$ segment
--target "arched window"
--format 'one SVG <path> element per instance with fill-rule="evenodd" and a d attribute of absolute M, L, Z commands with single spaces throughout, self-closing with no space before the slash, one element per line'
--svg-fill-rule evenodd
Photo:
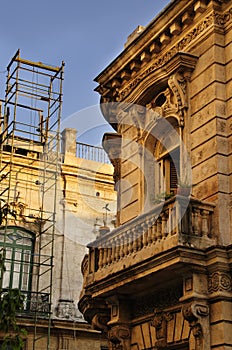
<path fill-rule="evenodd" d="M 157 181 L 156 192 L 157 193 L 176 194 L 178 183 L 178 178 L 180 175 L 180 150 L 179 129 L 177 119 L 173 118 L 168 119 L 168 120 L 172 126 L 172 130 L 160 140 L 156 143 L 154 151 L 154 156 L 158 164 L 158 167 L 156 171 L 155 181 Z"/>
<path fill-rule="evenodd" d="M 2 288 L 5 289 L 9 289 L 18 288 L 23 292 L 27 292 L 31 291 L 32 275 L 33 254 L 34 250 L 34 235 L 31 233 L 18 227 L 13 226 L 6 228 L 0 228 L 0 248 L 3 248 L 5 251 L 4 256 L 5 254 L 5 271 L 3 275 Z"/>
<path fill-rule="evenodd" d="M 148 211 L 156 204 L 170 195 L 177 193 L 178 181 L 181 171 L 181 155 L 180 144 L 181 142 L 180 129 L 177 118 L 173 116 L 166 118 L 167 124 L 165 123 L 160 126 L 158 121 L 155 126 L 150 131 L 147 136 L 144 149 L 144 172 L 145 176 L 144 183 L 144 211 Z"/>

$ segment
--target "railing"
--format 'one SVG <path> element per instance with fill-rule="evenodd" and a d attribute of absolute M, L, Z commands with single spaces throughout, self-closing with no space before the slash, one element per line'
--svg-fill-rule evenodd
<path fill-rule="evenodd" d="M 160 244 L 161 249 L 165 250 L 165 243 L 175 237 L 176 239 L 174 244 L 190 245 L 192 244 L 199 247 L 203 244 L 210 244 L 211 238 L 211 222 L 214 205 L 210 203 L 202 202 L 192 198 L 188 204 L 189 199 L 181 196 L 176 196 L 159 205 L 147 213 L 143 214 L 127 223 L 102 236 L 89 245 L 90 253 L 90 260 L 89 273 L 96 271 L 122 260 L 140 251 L 144 251 L 148 247 L 156 247 Z M 170 248 L 170 243 L 166 246 Z"/>
<path fill-rule="evenodd" d="M 50 298 L 49 293 L 38 292 L 34 292 L 30 291 L 20 290 L 21 296 L 22 294 L 24 298 L 23 305 L 24 305 L 23 310 L 21 310 L 17 313 L 30 315 L 36 314 L 42 316 L 48 316 L 50 312 Z M 11 290 L 7 288 L 3 288 L 0 294 L 0 298 L 1 297 L 5 294 L 6 294 Z"/>
<path fill-rule="evenodd" d="M 102 147 L 95 146 L 87 144 L 76 142 L 77 146 L 77 157 L 80 158 L 94 161 L 107 164 L 110 164 L 110 161 L 106 153 Z"/>

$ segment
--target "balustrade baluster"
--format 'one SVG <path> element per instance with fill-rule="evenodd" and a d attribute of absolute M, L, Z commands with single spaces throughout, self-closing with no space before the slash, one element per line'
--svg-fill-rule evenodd
<path fill-rule="evenodd" d="M 113 241 L 108 242 L 110 243 L 106 243 L 110 245 L 109 246 L 107 249 L 108 250 L 107 257 L 107 264 L 110 265 L 112 261 L 111 258 L 112 260 L 112 249 L 111 245 L 112 243 L 111 242 Z"/>
<path fill-rule="evenodd" d="M 142 228 L 143 227 L 139 226 L 137 228 L 136 226 L 137 234 L 137 238 L 138 236 L 137 241 L 138 247 L 138 251 L 142 249 L 142 243 L 143 233 Z"/>
<path fill-rule="evenodd" d="M 157 220 L 155 219 L 154 223 L 153 221 L 152 230 L 152 243 L 155 244 L 157 240 Z"/>
<path fill-rule="evenodd" d="M 127 256 L 129 251 L 129 237 L 127 231 L 124 236 L 124 256 Z"/>
<path fill-rule="evenodd" d="M 161 234 L 163 238 L 166 238 L 168 235 L 168 229 L 167 225 L 168 215 L 168 210 L 165 210 L 161 215 Z"/>
<path fill-rule="evenodd" d="M 157 236 L 159 240 L 162 239 L 162 220 L 160 216 L 157 220 Z"/>
<path fill-rule="evenodd" d="M 148 233 L 147 237 L 148 245 L 150 246 L 152 242 L 152 221 L 150 220 L 149 219 L 147 223 Z"/>
<path fill-rule="evenodd" d="M 121 260 L 124 256 L 124 236 L 122 235 L 120 239 L 120 258 Z"/>
<path fill-rule="evenodd" d="M 132 229 L 133 233 L 133 251 L 134 253 L 137 252 L 138 248 L 138 241 L 137 239 L 138 233 L 136 229 L 137 228 L 134 228 Z"/>
<path fill-rule="evenodd" d="M 105 247 L 105 243 L 104 246 L 103 251 L 104 249 L 103 258 L 103 266 L 106 266 L 107 264 L 108 250 L 106 246 Z"/>
<path fill-rule="evenodd" d="M 104 249 L 103 248 L 99 248 L 99 268 L 100 270 L 103 266 L 103 257 Z"/>
<path fill-rule="evenodd" d="M 199 218 L 200 210 L 198 208 L 194 208 L 192 209 L 193 213 L 193 233 L 195 236 L 199 236 L 200 235 L 199 222 Z"/>
<path fill-rule="evenodd" d="M 128 232 L 129 242 L 129 253 L 130 255 L 133 251 L 133 233 L 130 229 Z"/>
<path fill-rule="evenodd" d="M 120 238 L 116 238 L 116 250 L 115 257 L 116 261 L 118 261 L 120 257 Z"/>
<path fill-rule="evenodd" d="M 116 246 L 115 248 L 116 243 L 115 245 L 115 239 L 112 239 L 112 244 L 111 242 L 112 246 L 112 254 L 111 259 L 113 263 L 115 260 L 115 250 Z"/>
<path fill-rule="evenodd" d="M 148 244 L 148 226 L 146 222 L 141 225 L 143 231 L 143 235 L 142 239 L 143 247 L 146 247 Z"/>
<path fill-rule="evenodd" d="M 176 211 L 176 207 L 175 206 L 171 208 L 171 215 L 170 219 L 171 227 L 170 226 L 171 235 L 175 235 L 178 231 L 178 220 Z"/>
<path fill-rule="evenodd" d="M 202 236 L 204 237 L 208 237 L 209 231 L 208 219 L 209 217 L 209 211 L 207 210 L 203 210 L 201 211 L 202 223 Z"/>

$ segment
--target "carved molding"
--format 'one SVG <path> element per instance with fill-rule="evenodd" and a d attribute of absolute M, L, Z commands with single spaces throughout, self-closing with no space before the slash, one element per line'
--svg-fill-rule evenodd
<path fill-rule="evenodd" d="M 111 342 L 113 346 L 113 350 L 129 350 L 130 348 L 130 340 L 131 334 L 130 329 L 128 325 L 116 325 L 112 327 L 108 333 L 108 338 L 110 342 Z"/>
<path fill-rule="evenodd" d="M 215 272 L 209 276 L 208 283 L 208 292 L 211 294 L 215 292 L 224 291 L 231 292 L 232 290 L 232 280 L 231 276 L 227 273 L 223 272 Z"/>

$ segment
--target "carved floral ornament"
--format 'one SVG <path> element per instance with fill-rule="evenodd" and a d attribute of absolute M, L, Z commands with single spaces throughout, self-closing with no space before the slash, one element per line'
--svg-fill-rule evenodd
<path fill-rule="evenodd" d="M 226 292 L 232 292 L 232 280 L 231 276 L 227 273 L 223 272 L 215 272 L 209 276 L 208 283 L 208 292 L 211 294 L 215 292 L 223 291 Z"/>

